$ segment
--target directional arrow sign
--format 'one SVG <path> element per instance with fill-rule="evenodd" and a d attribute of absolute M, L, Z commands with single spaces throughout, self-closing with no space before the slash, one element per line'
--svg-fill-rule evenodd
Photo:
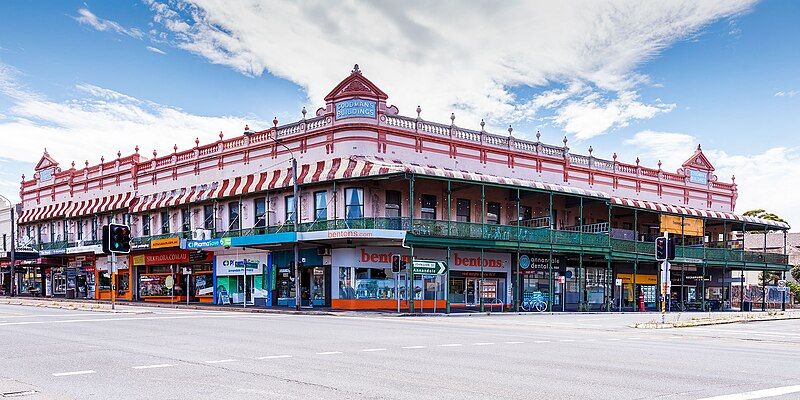
<path fill-rule="evenodd" d="M 426 260 L 413 260 L 413 265 L 414 275 L 440 275 L 444 274 L 447 270 L 447 265 L 444 261 Z"/>

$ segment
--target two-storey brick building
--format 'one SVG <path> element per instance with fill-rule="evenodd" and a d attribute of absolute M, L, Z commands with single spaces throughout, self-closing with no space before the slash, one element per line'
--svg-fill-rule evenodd
<path fill-rule="evenodd" d="M 785 254 L 744 251 L 737 232 L 787 231 L 787 224 L 736 215 L 737 184 L 720 181 L 700 147 L 675 173 L 623 161 L 573 153 L 565 138 L 561 145 L 517 139 L 511 127 L 502 135 L 459 127 L 453 114 L 448 125 L 426 121 L 419 106 L 414 117 L 401 116 L 385 94 L 356 68 L 325 97 L 325 106 L 293 123 L 220 136 L 217 141 L 182 149 L 177 144 L 171 153 L 146 157 L 138 151 L 93 165 L 62 167 L 45 152 L 31 179 L 23 178 L 20 191 L 23 207 L 19 231 L 38 245 L 43 260 L 26 277 L 40 280 L 50 294 L 107 298 L 111 290 L 108 261 L 99 251 L 98 232 L 107 221 L 129 222 L 135 235 L 134 252 L 118 265 L 117 286 L 119 297 L 147 301 L 194 301 L 294 305 L 293 243 L 300 243 L 302 303 L 345 309 L 389 309 L 410 307 L 409 299 L 426 309 L 452 307 L 499 308 L 513 306 L 525 298 L 542 297 L 553 310 L 638 308 L 640 295 L 649 309 L 655 309 L 663 286 L 654 257 L 654 238 L 669 231 L 678 242 L 667 291 L 677 305 L 707 309 L 724 307 L 730 295 L 731 270 L 787 270 Z M 409 268 L 396 275 L 391 269 L 393 258 L 441 261 L 449 266 L 445 275 L 412 275 Z M 293 210 L 291 157 L 298 161 L 299 210 Z M 292 228 L 293 212 L 300 213 L 298 230 Z"/>

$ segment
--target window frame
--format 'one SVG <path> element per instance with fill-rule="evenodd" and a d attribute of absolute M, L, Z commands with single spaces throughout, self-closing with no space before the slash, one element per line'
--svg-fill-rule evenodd
<path fill-rule="evenodd" d="M 345 195 L 345 219 L 348 220 L 360 219 L 365 218 L 364 212 L 365 208 L 364 187 L 349 187 L 345 189 L 344 197 Z M 350 204 L 349 202 L 351 197 L 349 194 L 352 190 L 358 191 L 361 204 Z M 360 216 L 350 216 L 350 212 L 351 208 L 358 208 Z"/>
<path fill-rule="evenodd" d="M 438 197 L 436 195 L 426 194 L 422 194 L 420 197 L 420 219 L 432 220 L 436 220 L 437 218 Z M 426 199 L 429 204 L 432 199 L 432 207 L 426 207 Z M 432 210 L 427 212 L 426 209 Z"/>
<path fill-rule="evenodd" d="M 483 221 L 487 224 L 500 224 L 501 218 L 500 219 L 501 206 L 499 202 L 487 202 L 485 221 Z M 496 220 L 492 221 L 490 218 L 490 215 L 495 215 Z M 496 208 L 496 212 L 494 213 L 491 212 L 494 205 Z"/>
<path fill-rule="evenodd" d="M 170 234 L 171 232 L 170 214 L 169 211 L 161 211 L 159 216 L 161 224 L 161 234 L 164 235 Z"/>
<path fill-rule="evenodd" d="M 203 225 L 204 229 L 213 231 L 215 228 L 215 215 L 214 204 L 204 204 L 203 207 L 203 218 L 204 216 Z"/>
<path fill-rule="evenodd" d="M 231 201 L 227 203 L 228 213 L 228 219 L 227 230 L 228 232 L 237 231 L 241 229 L 241 215 L 240 211 L 241 205 L 239 201 Z"/>
<path fill-rule="evenodd" d="M 385 217 L 392 218 L 398 218 L 402 217 L 402 192 L 397 190 L 385 190 Z M 397 215 L 389 215 L 389 209 L 397 211 Z M 390 197 L 396 197 L 396 203 L 390 202 Z"/>
<path fill-rule="evenodd" d="M 267 210 L 265 197 L 258 197 L 253 200 L 253 206 L 254 214 L 253 227 L 257 229 L 262 229 L 266 228 L 266 216 Z M 262 208 L 263 212 L 259 212 L 259 208 Z"/>
<path fill-rule="evenodd" d="M 471 205 L 472 201 L 470 199 L 460 198 L 456 198 L 456 222 L 462 222 L 471 223 Z M 466 203 L 466 214 L 461 213 L 463 204 Z"/>
<path fill-rule="evenodd" d="M 314 201 L 314 221 L 326 221 L 328 212 L 327 201 L 327 190 L 320 191 L 316 191 L 313 193 Z M 324 196 L 324 198 L 321 205 L 318 196 L 320 195 Z M 322 214 L 322 217 L 319 215 Z"/>

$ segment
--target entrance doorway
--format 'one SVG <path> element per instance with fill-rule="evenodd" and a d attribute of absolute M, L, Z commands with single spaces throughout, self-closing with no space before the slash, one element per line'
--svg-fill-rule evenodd
<path fill-rule="evenodd" d="M 327 304 L 326 297 L 326 272 L 324 267 L 311 267 L 307 268 L 301 269 L 301 279 L 300 283 L 301 289 L 301 306 L 324 306 Z"/>

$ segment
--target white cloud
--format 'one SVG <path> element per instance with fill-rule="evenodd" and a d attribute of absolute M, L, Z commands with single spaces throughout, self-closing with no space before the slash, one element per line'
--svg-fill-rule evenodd
<path fill-rule="evenodd" d="M 800 177 L 800 147 L 775 147 L 756 154 L 733 154 L 713 149 L 704 148 L 704 153 L 715 167 L 715 173 L 721 182 L 729 182 L 734 174 L 738 187 L 737 212 L 741 213 L 750 209 L 762 208 L 778 214 L 788 221 L 797 230 L 800 226 L 800 210 L 796 206 L 800 201 L 800 188 L 797 184 L 797 177 Z M 665 170 L 674 170 L 692 155 L 698 142 L 696 136 L 680 133 L 643 131 L 636 134 L 625 142 L 640 151 L 645 158 L 657 158 L 663 161 Z"/>
<path fill-rule="evenodd" d="M 779 91 L 774 94 L 775 97 L 794 97 L 799 94 L 800 94 L 800 92 L 796 90 L 789 90 L 787 91 Z"/>
<path fill-rule="evenodd" d="M 563 126 L 565 132 L 574 134 L 578 140 L 588 139 L 607 132 L 611 129 L 628 126 L 633 120 L 649 119 L 660 113 L 669 112 L 675 108 L 675 104 L 665 104 L 658 100 L 653 104 L 645 104 L 638 100 L 638 96 L 634 92 L 622 91 L 617 98 L 609 101 L 601 98 L 597 93 L 592 93 L 580 100 L 570 102 L 558 110 L 554 118 L 555 122 Z"/>
<path fill-rule="evenodd" d="M 14 79 L 13 74 L 2 72 L 12 70 L 0 64 L 0 94 L 7 96 L 12 103 L 4 120 L 0 120 L 0 137 L 11 137 L 19 139 L 6 141 L 0 148 L 0 157 L 18 162 L 36 163 L 41 155 L 45 146 L 53 157 L 60 162 L 62 168 L 69 168 L 70 162 L 75 161 L 78 167 L 83 166 L 84 159 L 95 165 L 103 155 L 106 160 L 115 158 L 118 150 L 124 155 L 133 153 L 134 146 L 139 145 L 142 156 L 150 157 L 154 148 L 162 155 L 171 152 L 176 143 L 181 150 L 193 147 L 195 138 L 199 137 L 203 144 L 218 139 L 217 134 L 222 130 L 229 137 L 240 133 L 246 123 L 257 126 L 270 126 L 268 122 L 247 120 L 232 116 L 205 116 L 190 114 L 179 109 L 132 97 L 112 90 L 85 83 L 76 85 L 78 96 L 73 99 L 61 102 L 52 101 L 27 89 Z"/>
<path fill-rule="evenodd" d="M 151 52 L 163 55 L 167 54 L 162 50 L 158 48 L 150 46 L 146 46 L 146 49 Z"/>
<path fill-rule="evenodd" d="M 90 26 L 99 31 L 110 31 L 129 36 L 140 40 L 143 36 L 142 31 L 136 28 L 126 28 L 114 21 L 100 18 L 98 17 L 85 7 L 78 10 L 78 15 L 75 19 L 82 24 Z"/>
<path fill-rule="evenodd" d="M 585 1 L 565 2 L 480 2 L 464 6 L 447 2 L 337 2 L 333 8 L 330 2 L 277 2 L 202 0 L 172 2 L 168 5 L 149 0 L 156 21 L 170 33 L 170 40 L 177 46 L 248 75 L 271 74 L 291 80 L 306 89 L 311 102 L 315 104 L 358 62 L 367 75 L 386 91 L 403 112 L 409 114 L 421 103 L 424 118 L 445 121 L 453 110 L 460 125 L 476 127 L 481 117 L 497 126 L 533 117 L 541 106 L 517 99 L 512 88 L 519 86 L 552 87 L 577 85 L 593 93 L 570 92 L 556 101 L 569 107 L 554 122 L 583 139 L 672 109 L 672 104 L 649 104 L 636 95 L 636 86 L 649 80 L 636 71 L 637 66 L 654 57 L 671 44 L 691 36 L 711 22 L 748 11 L 753 2 L 749 0 L 730 1 L 616 2 Z"/>

